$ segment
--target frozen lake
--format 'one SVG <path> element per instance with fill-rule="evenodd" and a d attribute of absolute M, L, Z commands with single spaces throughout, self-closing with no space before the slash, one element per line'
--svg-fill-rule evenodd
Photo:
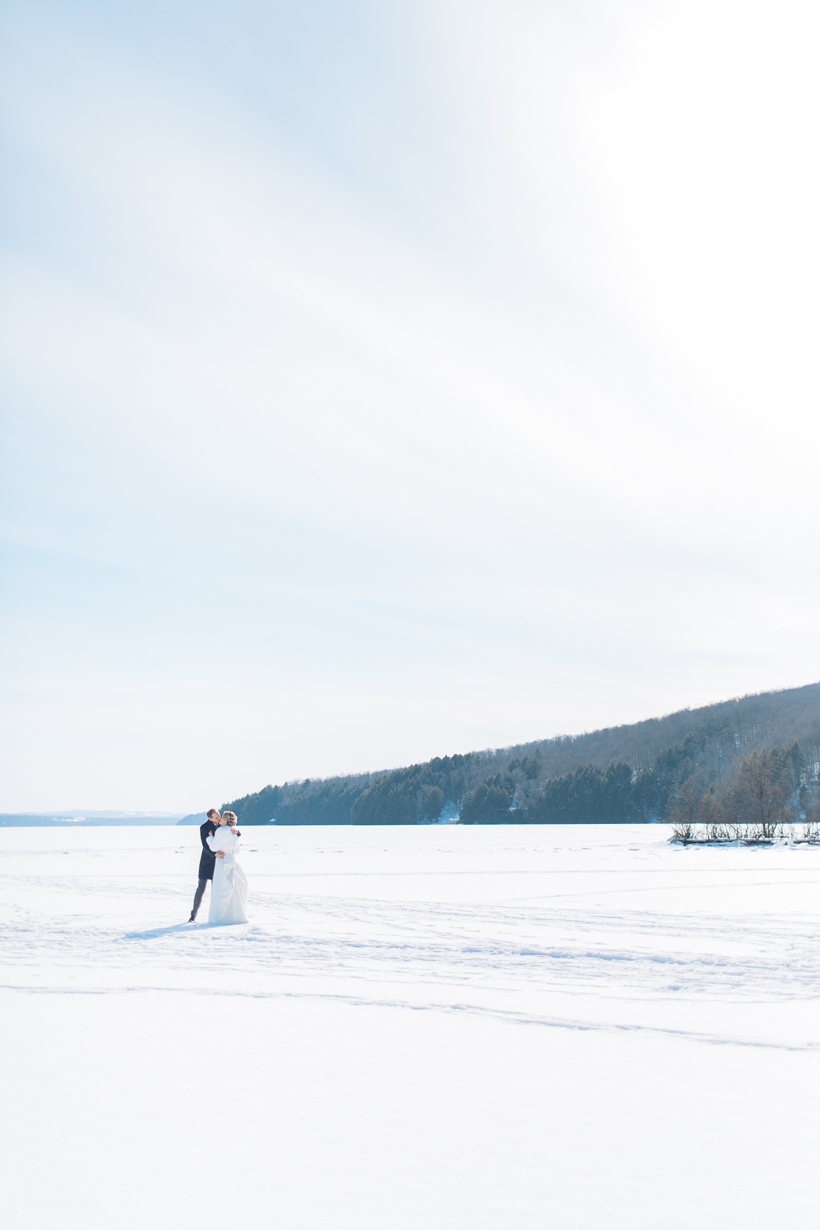
<path fill-rule="evenodd" d="M 7 1050 L 1 1142 L 7 1171 L 0 1193 L 6 1223 L 31 1230 L 166 1227 L 170 1230 L 222 1230 L 227 1221 L 251 1230 L 530 1229 L 566 1230 L 817 1227 L 820 1209 L 811 1159 L 820 1093 L 820 848 L 671 848 L 665 826 L 246 829 L 240 857 L 251 884 L 247 927 L 186 926 L 199 863 L 196 828 L 0 829 L 3 1017 Z"/>

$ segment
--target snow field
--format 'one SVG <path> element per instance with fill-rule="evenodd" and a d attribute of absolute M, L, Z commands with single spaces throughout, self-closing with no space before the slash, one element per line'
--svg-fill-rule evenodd
<path fill-rule="evenodd" d="M 812 1159 L 820 1080 L 820 955 L 816 944 L 820 853 L 806 848 L 675 850 L 661 828 L 248 829 L 242 859 L 249 877 L 251 923 L 246 927 L 184 926 L 196 878 L 196 829 L 5 830 L 0 833 L 3 987 L 0 1000 L 8 1060 L 2 1085 L 0 1210 L 5 1225 L 28 1228 L 223 1227 L 228 1219 L 249 1229 L 555 1227 L 561 1230 L 816 1227 L 819 1213 Z"/>

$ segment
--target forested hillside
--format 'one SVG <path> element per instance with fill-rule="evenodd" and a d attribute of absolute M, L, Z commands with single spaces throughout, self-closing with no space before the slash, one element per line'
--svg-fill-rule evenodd
<path fill-rule="evenodd" d="M 794 791 L 816 791 L 820 767 L 820 683 L 804 687 L 755 695 L 628 725 L 575 736 L 558 737 L 503 749 L 449 756 L 394 770 L 270 786 L 227 804 L 244 824 L 418 824 L 458 817 L 462 823 L 531 823 L 649 821 L 667 818 L 685 797 L 702 798 L 733 779 L 752 752 L 787 751 Z"/>

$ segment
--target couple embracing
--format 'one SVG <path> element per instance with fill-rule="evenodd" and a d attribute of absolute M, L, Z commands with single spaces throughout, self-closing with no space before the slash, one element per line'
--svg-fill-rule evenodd
<path fill-rule="evenodd" d="M 199 868 L 199 878 L 189 922 L 195 922 L 208 881 L 212 881 L 208 922 L 220 924 L 246 922 L 247 879 L 236 858 L 240 835 L 235 814 L 229 810 L 221 814 L 212 808 L 200 828 L 202 851 Z"/>

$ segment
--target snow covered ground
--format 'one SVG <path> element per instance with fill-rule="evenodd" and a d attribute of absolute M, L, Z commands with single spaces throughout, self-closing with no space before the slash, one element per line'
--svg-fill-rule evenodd
<path fill-rule="evenodd" d="M 820 1212 L 814 1161 L 820 1089 L 820 849 L 674 848 L 664 827 L 438 827 L 247 829 L 241 858 L 250 879 L 250 924 L 227 929 L 185 924 L 196 879 L 199 831 L 185 828 L 0 829 L 3 1036 L 0 1211 L 4 1225 L 34 1230 L 224 1229 L 277 1230 L 530 1230 L 817 1229 Z"/>

